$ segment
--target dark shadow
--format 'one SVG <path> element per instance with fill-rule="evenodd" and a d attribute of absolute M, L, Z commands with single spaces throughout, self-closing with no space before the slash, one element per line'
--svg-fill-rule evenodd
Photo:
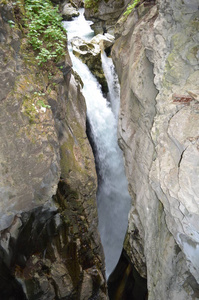
<path fill-rule="evenodd" d="M 12 276 L 10 271 L 2 260 L 0 260 L 0 299 L 3 300 L 27 300 L 27 299 L 19 282 Z"/>
<path fill-rule="evenodd" d="M 109 277 L 108 282 L 108 289 L 109 299 L 112 300 L 146 300 L 147 298 L 147 281 L 146 279 L 141 277 L 133 265 L 130 261 L 125 251 L 126 250 L 123 250 L 118 263 L 116 267 Z"/>

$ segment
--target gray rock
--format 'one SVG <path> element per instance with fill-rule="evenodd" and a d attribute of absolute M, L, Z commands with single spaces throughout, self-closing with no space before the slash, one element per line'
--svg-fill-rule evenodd
<path fill-rule="evenodd" d="M 198 245 L 199 241 L 198 230 L 199 217 L 198 196 L 199 161 L 198 142 L 199 135 L 198 126 L 199 119 L 198 106 L 198 88 L 199 82 L 197 57 L 198 37 L 198 7 L 194 1 L 168 1 L 158 0 L 158 7 L 154 6 L 142 17 L 135 12 L 130 15 L 126 21 L 120 19 L 117 32 L 117 39 L 113 47 L 112 53 L 121 83 L 121 106 L 119 122 L 119 142 L 124 152 L 126 168 L 130 191 L 133 200 L 125 246 L 126 251 L 137 269 L 141 275 L 147 277 L 149 299 L 198 299 L 199 282 L 198 263 Z"/>
<path fill-rule="evenodd" d="M 68 21 L 72 20 L 73 17 L 75 17 L 79 16 L 79 13 L 76 7 L 74 7 L 71 3 L 67 3 L 63 6 L 62 13 L 63 20 L 67 20 Z"/>
<path fill-rule="evenodd" d="M 99 1 L 93 2 L 96 4 L 92 6 L 94 7 L 86 8 L 85 9 L 85 17 L 89 20 L 93 21 L 95 23 L 91 26 L 95 33 L 96 34 L 102 34 L 107 32 L 113 35 L 114 33 L 114 27 L 118 19 L 122 14 L 125 10 L 130 0 L 117 0 L 119 1 L 110 0 L 106 1 L 102 0 L 104 1 Z"/>
<path fill-rule="evenodd" d="M 1 280 L 0 295 L 4 299 L 16 299 L 16 294 L 19 299 L 77 299 L 81 289 L 84 274 L 88 268 L 94 268 L 101 278 L 105 278 L 104 258 L 97 228 L 97 217 L 96 196 L 97 182 L 94 159 L 91 148 L 86 135 L 86 106 L 84 98 L 80 91 L 80 84 L 71 73 L 71 62 L 67 50 L 65 60 L 59 63 L 63 71 L 54 65 L 54 74 L 50 74 L 39 67 L 32 51 L 28 51 L 24 39 L 22 44 L 22 35 L 14 16 L 14 3 L 3 1 L 0 5 L 0 30 L 1 34 L 0 55 L 0 73 L 2 77 L 0 97 L 0 276 Z M 94 297 L 94 293 L 103 294 L 107 299 L 105 282 L 97 281 L 91 274 L 91 279 L 95 285 L 95 290 L 89 291 L 90 283 L 84 281 L 84 294 L 85 298 Z M 15 27 L 11 28 L 7 22 L 10 18 L 16 21 Z M 45 104 L 40 105 L 41 101 Z"/>
<path fill-rule="evenodd" d="M 73 53 L 85 63 L 88 67 L 92 73 L 98 80 L 102 87 L 103 92 L 106 93 L 108 92 L 108 87 L 107 83 L 102 66 L 101 57 L 101 50 L 108 46 L 109 47 L 113 42 L 108 38 L 102 35 L 97 35 L 97 36 L 93 38 L 90 42 L 87 42 L 82 39 L 78 37 L 72 38 L 71 43 L 73 47 Z"/>

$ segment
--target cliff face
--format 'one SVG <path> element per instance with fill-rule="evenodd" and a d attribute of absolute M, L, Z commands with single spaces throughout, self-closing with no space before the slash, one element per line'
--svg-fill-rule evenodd
<path fill-rule="evenodd" d="M 190 1 L 159 0 L 156 4 L 144 10 L 142 5 L 131 13 L 126 20 L 120 20 L 116 27 L 116 35 L 117 39 L 113 47 L 112 55 L 117 69 L 121 84 L 121 105 L 119 123 L 119 143 L 124 152 L 126 168 L 130 193 L 132 197 L 132 206 L 129 217 L 129 224 L 124 247 L 129 257 L 142 277 L 147 278 L 149 299 L 199 299 L 199 237 L 198 233 L 199 215 L 199 180 L 199 102 L 199 78 L 198 61 L 199 57 L 198 18 L 198 0 Z"/>
<path fill-rule="evenodd" d="M 87 299 L 96 296 L 106 300 L 106 289 L 104 277 L 104 268 L 103 255 L 97 230 L 96 193 L 96 177 L 94 159 L 86 134 L 86 108 L 84 99 L 80 91 L 80 85 L 73 74 L 71 67 L 71 63 L 66 50 L 66 60 L 59 64 L 61 71 L 57 68 L 51 73 L 44 71 L 38 66 L 31 48 L 27 48 L 27 41 L 23 32 L 19 29 L 22 23 L 20 9 L 9 1 L 1 1 L 0 6 L 0 142 L 0 264 L 0 299 Z"/>

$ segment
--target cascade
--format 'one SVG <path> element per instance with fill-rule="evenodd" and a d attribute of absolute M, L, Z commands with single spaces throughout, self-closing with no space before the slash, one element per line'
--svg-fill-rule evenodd
<path fill-rule="evenodd" d="M 114 67 L 112 59 L 106 55 L 105 51 L 103 51 L 101 55 L 102 65 L 103 70 L 108 84 L 108 89 L 109 91 L 107 95 L 108 102 L 109 100 L 111 104 L 111 108 L 115 116 L 116 120 L 118 119 L 119 110 L 120 102 L 120 88 L 117 73 L 116 75 L 115 67 Z"/>
<path fill-rule="evenodd" d="M 109 90 L 108 101 L 103 95 L 99 84 L 86 65 L 73 55 L 72 49 L 69 49 L 73 65 L 73 69 L 79 74 L 84 84 L 82 91 L 86 101 L 87 109 L 87 115 L 91 128 L 92 137 L 96 147 L 100 181 L 98 188 L 97 197 L 99 225 L 99 230 L 105 255 L 106 272 L 107 278 L 115 267 L 119 259 L 123 247 L 123 243 L 128 221 L 128 214 L 130 207 L 130 197 L 128 193 L 128 185 L 125 175 L 122 152 L 118 145 L 117 138 L 117 123 L 119 107 L 119 86 L 118 82 L 111 59 L 107 57 L 105 53 L 102 54 L 102 59 L 105 76 L 107 78 Z M 64 26 L 67 30 L 69 42 L 72 37 L 78 36 L 88 41 L 93 37 L 93 32 L 90 27 L 88 21 L 86 21 L 83 14 L 84 10 L 80 8 L 80 16 L 71 21 L 65 21 Z"/>

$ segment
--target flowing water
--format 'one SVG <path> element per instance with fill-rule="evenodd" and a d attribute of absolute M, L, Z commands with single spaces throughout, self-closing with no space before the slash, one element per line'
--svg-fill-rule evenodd
<path fill-rule="evenodd" d="M 122 152 L 119 147 L 117 141 L 117 123 L 119 107 L 119 86 L 112 62 L 103 52 L 102 60 L 106 77 L 108 82 L 109 90 L 108 101 L 104 98 L 99 84 L 96 79 L 91 73 L 85 64 L 75 57 L 70 50 L 74 70 L 79 74 L 84 84 L 82 92 L 86 100 L 87 110 L 87 114 L 91 128 L 92 136 L 96 147 L 99 172 L 98 176 L 101 178 L 97 193 L 97 197 L 99 224 L 99 230 L 105 255 L 106 273 L 108 277 L 115 267 L 119 259 L 122 250 L 124 238 L 127 227 L 128 214 L 130 207 L 130 197 L 128 193 L 128 188 L 127 181 L 125 176 Z M 83 8 L 80 12 L 80 16 L 69 22 L 64 22 L 64 27 L 67 29 L 69 42 L 72 37 L 78 36 L 88 41 L 93 37 L 93 33 L 87 21 L 83 17 Z"/>
<path fill-rule="evenodd" d="M 108 85 L 109 92 L 107 96 L 107 98 L 110 102 L 111 104 L 111 108 L 115 116 L 116 120 L 118 119 L 120 103 L 120 88 L 117 74 L 116 74 L 112 59 L 108 57 L 107 56 L 105 52 L 102 52 L 101 57 L 103 70 L 104 70 L 105 75 Z"/>

